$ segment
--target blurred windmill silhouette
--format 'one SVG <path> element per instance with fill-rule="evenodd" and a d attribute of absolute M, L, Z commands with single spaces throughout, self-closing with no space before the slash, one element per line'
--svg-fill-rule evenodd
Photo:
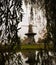
<path fill-rule="evenodd" d="M 34 25 L 33 18 L 33 8 L 31 6 L 30 17 L 29 25 L 21 25 L 24 27 L 28 27 L 28 33 L 26 33 L 24 34 L 28 37 L 28 41 L 27 44 L 34 44 L 35 42 L 34 36 L 37 34 L 33 32 L 33 27 L 37 27 L 37 25 Z"/>

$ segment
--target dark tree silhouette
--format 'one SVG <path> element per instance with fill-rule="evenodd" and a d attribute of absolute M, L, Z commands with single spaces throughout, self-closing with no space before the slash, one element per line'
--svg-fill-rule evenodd
<path fill-rule="evenodd" d="M 18 24 L 22 21 L 22 10 L 21 6 L 22 4 L 22 0 L 0 0 L 0 57 L 1 55 L 0 60 L 0 64 L 3 63 L 2 65 L 6 65 L 5 64 L 6 61 L 3 60 L 8 60 L 8 64 L 9 63 L 9 59 L 12 55 L 13 56 L 14 53 L 16 53 L 14 46 L 17 46 L 15 45 L 19 46 L 20 42 L 20 37 L 18 37 L 18 30 L 21 28 L 18 28 Z M 1 60 L 2 58 L 2 62 Z M 4 44 L 4 45 L 3 46 L 3 44 Z M 7 49 L 6 50 L 6 48 L 7 48 Z M 7 57 L 8 57 L 8 58 L 7 59 Z"/>
<path fill-rule="evenodd" d="M 18 39 L 18 35 L 17 34 L 19 29 L 18 28 L 18 24 L 22 19 L 22 12 L 21 14 L 22 8 L 21 7 L 22 3 L 21 0 L 1 0 L 0 3 L 1 4 L 2 4 L 0 7 L 0 24 L 1 30 L 0 31 L 2 31 L 2 33 L 0 33 L 1 35 L 0 34 L 1 38 L 1 41 L 4 41 L 5 43 L 6 39 L 9 43 L 8 44 L 12 42 L 13 43 L 14 42 L 15 43 L 19 41 L 17 41 Z M 12 38 L 13 40 L 14 41 L 11 40 Z M 4 28 L 4 29 L 3 30 L 3 28 Z M 3 32 L 4 32 L 4 33 L 3 34 Z"/>
<path fill-rule="evenodd" d="M 46 13 L 47 23 L 47 30 L 50 37 L 53 42 L 54 46 L 55 49 L 56 47 L 56 1 L 54 0 L 45 0 L 45 4 L 44 2 L 45 6 Z"/>

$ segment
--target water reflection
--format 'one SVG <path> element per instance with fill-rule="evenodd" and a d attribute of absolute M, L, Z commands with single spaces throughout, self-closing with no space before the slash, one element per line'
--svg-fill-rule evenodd
<path fill-rule="evenodd" d="M 38 51 L 34 50 L 24 50 L 15 54 L 14 55 L 13 59 L 8 60 L 11 62 L 8 64 L 7 60 L 5 65 L 56 65 L 56 56 L 54 56 L 54 54 L 52 52 L 43 50 Z"/>
<path fill-rule="evenodd" d="M 26 52 L 28 53 L 28 60 L 25 62 L 28 63 L 30 65 L 34 65 L 35 63 L 35 51 L 31 52 L 33 51 Z"/>
<path fill-rule="evenodd" d="M 56 65 L 56 60 L 55 56 L 51 54 L 52 53 L 44 50 L 39 50 L 41 51 L 30 51 L 24 52 L 22 53 L 24 57 L 28 57 L 28 58 L 25 62 L 26 64 L 33 65 Z"/>

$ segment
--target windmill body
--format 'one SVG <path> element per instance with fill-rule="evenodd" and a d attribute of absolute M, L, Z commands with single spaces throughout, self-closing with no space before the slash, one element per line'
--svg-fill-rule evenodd
<path fill-rule="evenodd" d="M 32 27 L 34 26 L 31 24 L 29 24 L 28 29 L 28 33 L 24 34 L 28 37 L 28 41 L 27 44 L 34 44 L 35 42 L 34 35 L 35 37 L 36 33 L 34 33 Z"/>
<path fill-rule="evenodd" d="M 24 34 L 28 37 L 28 40 L 27 44 L 34 44 L 35 42 L 34 36 L 37 34 L 33 32 L 33 27 L 32 29 L 33 25 L 31 24 L 35 23 L 33 21 L 33 7 L 31 5 L 30 15 L 30 19 L 28 29 L 28 33 Z"/>

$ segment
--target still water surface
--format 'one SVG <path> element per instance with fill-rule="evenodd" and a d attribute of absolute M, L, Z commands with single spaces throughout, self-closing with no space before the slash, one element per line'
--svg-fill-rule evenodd
<path fill-rule="evenodd" d="M 10 62 L 9 65 L 52 65 L 56 65 L 56 56 L 54 56 L 54 53 L 49 51 L 48 52 L 43 50 L 39 51 L 35 50 L 24 50 L 26 51 L 17 52 L 16 55 L 15 54 L 12 62 L 10 58 Z M 6 65 L 8 65 L 7 63 L 6 61 Z"/>

